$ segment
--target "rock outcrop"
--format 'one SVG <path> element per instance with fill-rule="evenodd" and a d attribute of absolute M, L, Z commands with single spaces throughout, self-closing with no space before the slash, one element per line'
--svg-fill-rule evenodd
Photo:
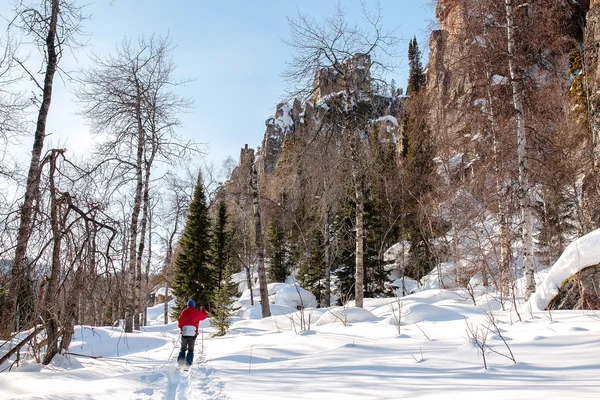
<path fill-rule="evenodd" d="M 590 85 L 590 100 L 591 108 L 589 117 L 590 121 L 590 126 L 593 134 L 595 167 L 600 169 L 600 0 L 591 0 L 589 6 L 589 10 L 586 15 L 586 20 L 585 37 L 584 41 L 585 47 L 586 72 L 588 75 L 588 81 Z"/>
<path fill-rule="evenodd" d="M 316 134 L 317 126 L 329 109 L 327 103 L 335 98 L 345 97 L 344 88 L 352 91 L 357 90 L 369 94 L 370 104 L 375 107 L 374 115 L 378 116 L 372 122 L 383 136 L 397 142 L 399 138 L 399 128 L 398 119 L 401 112 L 402 103 L 399 97 L 390 97 L 373 94 L 369 69 L 371 61 L 369 56 L 356 54 L 346 63 L 335 68 L 331 67 L 320 70 L 316 75 L 314 79 L 311 99 L 303 104 L 297 99 L 277 105 L 275 114 L 265 121 L 266 129 L 257 160 L 259 164 L 259 172 L 261 176 L 273 174 L 282 155 L 284 143 L 287 138 L 293 138 L 297 135 L 309 135 Z"/>
<path fill-rule="evenodd" d="M 596 310 L 600 309 L 600 263 L 599 265 L 588 267 L 582 270 L 564 282 L 557 295 L 549 304 L 547 309 L 552 310 Z"/>
<path fill-rule="evenodd" d="M 259 170 L 261 174 L 272 174 L 275 170 L 277 163 L 281 156 L 281 152 L 285 138 L 295 135 L 298 126 L 302 121 L 304 115 L 304 111 L 301 106 L 300 101 L 296 99 L 290 102 L 277 104 L 275 115 L 267 119 L 265 123 L 266 129 L 264 137 L 262 142 L 260 154 L 260 165 Z"/>
<path fill-rule="evenodd" d="M 360 54 L 355 54 L 347 63 L 334 67 L 325 68 L 319 71 L 316 75 L 313 84 L 313 101 L 316 102 L 328 95 L 339 92 L 344 88 L 351 90 L 359 90 L 366 91 L 370 89 L 371 79 L 369 72 L 371 63 L 371 59 L 368 55 Z"/>
<path fill-rule="evenodd" d="M 444 137 L 456 137 L 468 122 L 465 118 L 469 109 L 474 108 L 476 93 L 472 90 L 474 86 L 474 79 L 469 68 L 465 68 L 465 62 L 468 58 L 464 32 L 466 28 L 465 15 L 465 9 L 461 0 L 440 0 L 437 5 L 436 16 L 440 23 L 439 29 L 432 31 L 429 44 L 430 48 L 428 64 L 426 70 L 426 85 L 425 90 L 429 104 L 433 105 L 429 111 L 430 116 L 429 126 L 435 126 L 438 132 L 444 132 Z"/>

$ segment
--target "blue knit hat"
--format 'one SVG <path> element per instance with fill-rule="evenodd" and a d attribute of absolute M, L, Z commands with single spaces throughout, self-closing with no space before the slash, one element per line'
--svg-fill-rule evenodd
<path fill-rule="evenodd" d="M 195 303 L 196 304 L 194 300 L 190 299 L 187 303 L 187 306 L 190 307 L 195 307 Z"/>

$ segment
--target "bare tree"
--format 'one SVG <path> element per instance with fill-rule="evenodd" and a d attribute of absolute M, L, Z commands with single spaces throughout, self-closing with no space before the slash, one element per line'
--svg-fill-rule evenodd
<path fill-rule="evenodd" d="M 126 331 L 131 332 L 134 327 L 139 328 L 139 316 L 138 312 L 142 278 L 142 261 L 144 253 L 149 209 L 151 171 L 157 161 L 176 162 L 191 154 L 197 154 L 198 150 L 194 144 L 178 139 L 174 130 L 180 124 L 177 114 L 186 111 L 191 105 L 191 101 L 174 93 L 172 88 L 184 83 L 174 79 L 175 65 L 171 58 L 171 46 L 169 37 L 152 36 L 148 39 L 141 37 L 136 46 L 125 39 L 114 56 L 94 58 L 96 66 L 84 73 L 83 84 L 77 94 L 83 103 L 83 115 L 90 120 L 95 130 L 108 134 L 108 140 L 97 150 L 104 162 L 113 163 L 131 179 L 134 194 L 129 227 L 128 294 L 129 298 L 126 321 Z"/>
<path fill-rule="evenodd" d="M 169 287 L 172 277 L 170 273 L 172 266 L 173 257 L 175 250 L 176 238 L 181 232 L 187 211 L 189 209 L 190 197 L 189 188 L 193 188 L 193 182 L 188 182 L 173 175 L 166 177 L 166 192 L 161 197 L 164 203 L 158 217 L 161 222 L 163 234 L 158 233 L 165 246 L 165 255 L 163 267 L 163 277 L 165 284 L 164 323 L 167 324 L 169 320 L 168 312 L 168 305 Z"/>
<path fill-rule="evenodd" d="M 17 71 L 18 64 L 16 60 L 16 53 L 18 45 L 9 31 L 5 37 L 0 38 L 0 145 L 5 145 L 11 142 L 16 134 L 22 133 L 24 130 L 23 122 L 24 112 L 28 107 L 30 103 L 24 94 L 15 92 L 15 84 L 22 80 L 24 74 Z M 4 167 L 4 163 L 0 163 L 0 174 L 5 174 Z M 4 148 L 0 147 L 1 152 L 4 153 Z"/>
<path fill-rule="evenodd" d="M 27 5 L 22 1 L 17 6 L 17 15 L 13 23 L 33 38 L 34 42 L 44 56 L 45 67 L 43 84 L 36 83 L 42 94 L 38 112 L 24 198 L 20 210 L 20 219 L 11 278 L 6 304 L 1 313 L 0 337 L 8 337 L 13 329 L 20 329 L 31 322 L 31 316 L 21 314 L 17 306 L 17 298 L 23 289 L 24 281 L 28 273 L 27 249 L 33 221 L 35 202 L 39 201 L 40 169 L 40 161 L 46 135 L 46 124 L 50 108 L 54 78 L 57 71 L 59 62 L 66 47 L 73 44 L 83 18 L 80 7 L 76 6 L 74 1 L 62 0 L 43 0 L 38 8 Z"/>

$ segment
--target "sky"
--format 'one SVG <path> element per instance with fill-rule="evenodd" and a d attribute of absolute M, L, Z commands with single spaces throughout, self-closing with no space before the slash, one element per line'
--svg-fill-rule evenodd
<path fill-rule="evenodd" d="M 302 294 L 304 304 L 314 303 L 314 296 L 289 284 L 269 284 L 272 317 L 260 318 L 260 305 L 249 306 L 247 290 L 237 304 L 241 306 L 227 335 L 213 338 L 209 319 L 202 322 L 196 343 L 193 366 L 188 373 L 176 369 L 175 364 L 179 348 L 179 334 L 176 322 L 162 324 L 162 303 L 148 309 L 149 325 L 140 332 L 124 334 L 121 327 L 101 327 L 77 326 L 68 354 L 56 356 L 48 366 L 39 365 L 24 348 L 20 366 L 0 374 L 0 398 L 7 400 L 59 399 L 64 400 L 185 400 L 189 399 L 238 400 L 342 399 L 346 400 L 385 399 L 459 399 L 464 400 L 597 399 L 600 395 L 600 317 L 597 310 L 541 311 L 552 296 L 546 289 L 560 284 L 563 277 L 600 262 L 600 230 L 596 230 L 572 243 L 553 267 L 536 273 L 537 289 L 533 302 L 522 302 L 523 279 L 517 281 L 516 306 L 508 300 L 501 308 L 498 294 L 473 279 L 473 298 L 462 289 L 440 289 L 432 285 L 405 297 L 365 299 L 363 309 L 352 307 L 306 308 L 303 325 L 296 307 Z M 7 350 L 0 346 L 0 356 Z"/>
<path fill-rule="evenodd" d="M 61 65 L 74 78 L 77 71 L 89 65 L 89 54 L 110 54 L 125 37 L 135 39 L 142 35 L 169 34 L 175 47 L 173 57 L 177 67 L 176 76 L 182 79 L 193 79 L 179 93 L 195 100 L 195 107 L 181 118 L 183 125 L 179 131 L 181 136 L 207 145 L 206 161 L 219 167 L 229 155 L 237 162 L 240 148 L 247 144 L 251 147 L 259 146 L 265 131 L 265 120 L 271 116 L 285 92 L 285 83 L 281 76 L 291 58 L 291 49 L 281 41 L 289 34 L 286 17 L 293 17 L 300 11 L 320 20 L 334 10 L 337 0 L 284 0 L 278 1 L 256 0 L 227 0 L 223 1 L 191 0 L 97 0 L 89 3 L 83 10 L 92 17 L 84 22 L 82 42 L 84 46 L 65 56 Z M 398 46 L 397 72 L 387 80 L 395 79 L 399 87 L 406 87 L 407 67 L 406 55 L 409 39 L 416 36 L 422 50 L 426 54 L 429 38 L 429 28 L 434 18 L 434 8 L 429 0 L 382 0 L 381 4 L 385 14 L 384 27 L 395 30 L 401 40 Z M 54 95 L 48 123 L 48 146 L 63 147 L 84 154 L 93 139 L 85 122 L 77 113 L 78 107 L 72 91 L 78 86 L 65 74 L 55 81 Z M 346 10 L 350 21 L 360 21 L 360 2 L 356 0 L 345 0 L 341 3 Z M 36 72 L 39 68 L 34 50 L 23 41 L 23 53 L 30 54 L 30 69 Z M 0 15 L 10 19 L 13 0 L 0 1 Z M 30 152 L 30 141 L 23 140 L 20 151 Z M 0 30 L 4 31 L 7 21 L 0 21 Z"/>

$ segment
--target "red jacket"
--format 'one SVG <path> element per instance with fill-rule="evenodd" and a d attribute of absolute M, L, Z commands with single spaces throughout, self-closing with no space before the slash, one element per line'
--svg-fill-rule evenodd
<path fill-rule="evenodd" d="M 182 327 L 186 325 L 191 325 L 196 327 L 196 334 L 198 334 L 198 328 L 199 322 L 205 320 L 208 315 L 207 311 L 203 307 L 199 310 L 194 307 L 188 307 L 183 310 L 178 319 L 178 326 L 181 332 Z"/>

